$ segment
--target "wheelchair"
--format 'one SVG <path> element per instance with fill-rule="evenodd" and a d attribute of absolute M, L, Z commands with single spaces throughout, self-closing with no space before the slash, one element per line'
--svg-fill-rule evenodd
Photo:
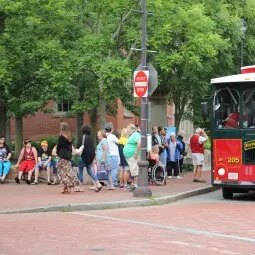
<path fill-rule="evenodd" d="M 157 163 L 153 160 L 150 160 L 149 158 L 148 178 L 148 183 L 150 184 L 154 184 L 158 186 L 165 185 L 166 185 L 166 178 L 167 176 L 165 168 L 162 163 L 158 164 L 155 164 Z"/>

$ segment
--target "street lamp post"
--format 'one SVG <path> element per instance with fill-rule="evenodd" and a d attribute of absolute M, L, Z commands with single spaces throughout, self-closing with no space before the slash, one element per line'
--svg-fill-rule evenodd
<path fill-rule="evenodd" d="M 244 59 L 243 54 L 244 56 L 243 50 L 244 52 L 243 48 L 244 50 L 244 36 L 247 29 L 247 25 L 245 20 L 243 19 L 241 19 L 240 22 L 240 29 L 242 33 L 241 44 L 240 54 L 241 66 L 242 68 L 244 65 Z"/>
<path fill-rule="evenodd" d="M 138 163 L 139 169 L 139 174 L 137 186 L 133 193 L 134 197 L 147 197 L 152 196 L 152 194 L 151 190 L 148 185 L 148 161 L 146 160 L 147 144 L 148 122 L 148 112 L 149 106 L 148 97 L 142 97 L 141 102 L 141 159 Z M 146 24 L 147 13 L 146 6 L 146 0 L 142 0 L 141 2 L 142 12 L 142 48 L 141 50 L 142 56 L 141 58 L 142 70 L 148 70 L 147 61 L 147 50 L 146 39 L 147 35 Z"/>

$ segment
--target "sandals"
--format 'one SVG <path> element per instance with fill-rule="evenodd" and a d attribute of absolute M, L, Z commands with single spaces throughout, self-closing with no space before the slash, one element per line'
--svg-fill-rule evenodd
<path fill-rule="evenodd" d="M 83 192 L 83 189 L 78 187 L 75 187 L 74 190 L 74 192 Z"/>
<path fill-rule="evenodd" d="M 95 192 L 100 192 L 103 186 L 101 185 L 100 187 L 96 187 Z"/>
<path fill-rule="evenodd" d="M 61 194 L 66 194 L 67 193 L 67 189 L 69 188 L 66 187 L 65 186 L 61 192 Z"/>
<path fill-rule="evenodd" d="M 107 191 L 114 190 L 116 189 L 114 187 L 110 187 L 106 189 L 109 190 Z"/>
<path fill-rule="evenodd" d="M 65 194 L 70 194 L 71 192 L 71 187 L 67 187 L 66 190 Z"/>
<path fill-rule="evenodd" d="M 206 180 L 198 179 L 193 179 L 193 182 L 204 183 L 206 183 Z"/>

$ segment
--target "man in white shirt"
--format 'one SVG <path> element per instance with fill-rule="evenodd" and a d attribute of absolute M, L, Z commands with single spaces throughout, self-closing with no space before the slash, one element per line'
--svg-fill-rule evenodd
<path fill-rule="evenodd" d="M 106 134 L 107 139 L 112 162 L 111 173 L 113 186 L 118 187 L 118 180 L 117 180 L 119 168 L 119 161 L 120 163 L 119 156 L 119 152 L 117 144 L 119 141 L 119 139 L 113 134 L 113 130 L 114 131 L 112 122 L 109 122 L 105 124 L 105 128 Z"/>

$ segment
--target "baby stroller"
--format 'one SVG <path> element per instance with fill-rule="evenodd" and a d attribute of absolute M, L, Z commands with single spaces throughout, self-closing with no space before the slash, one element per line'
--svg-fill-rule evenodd
<path fill-rule="evenodd" d="M 156 164 L 155 160 L 148 159 L 149 163 L 148 174 L 148 182 L 149 184 L 162 185 L 166 185 L 166 173 L 164 165 L 161 163 Z"/>

